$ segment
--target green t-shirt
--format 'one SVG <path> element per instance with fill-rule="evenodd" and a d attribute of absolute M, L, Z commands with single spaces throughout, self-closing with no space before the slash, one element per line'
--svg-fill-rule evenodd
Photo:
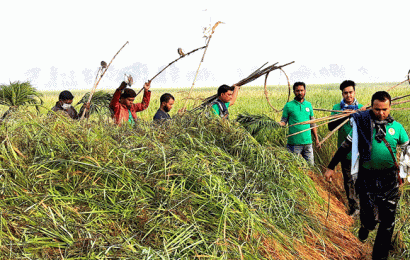
<path fill-rule="evenodd" d="M 394 167 L 394 162 L 392 157 L 388 149 L 382 140 L 379 144 L 375 139 L 376 130 L 374 128 L 373 133 L 372 145 L 371 156 L 371 161 L 365 162 L 362 166 L 367 169 L 374 170 L 381 170 L 390 168 Z M 395 156 L 396 156 L 397 146 L 403 144 L 410 140 L 405 130 L 401 124 L 394 120 L 393 122 L 386 125 L 386 135 L 385 139 L 390 145 Z M 351 138 L 352 133 L 350 133 L 348 138 Z"/>
<path fill-rule="evenodd" d="M 214 104 L 213 106 L 212 104 L 213 112 L 214 114 L 220 116 L 220 110 L 218 104 Z M 229 106 L 230 102 L 226 102 L 228 103 L 225 103 L 227 109 Z"/>
<path fill-rule="evenodd" d="M 292 125 L 298 123 L 307 121 L 314 117 L 313 110 L 311 103 L 305 100 L 302 103 L 294 100 L 287 103 L 284 107 L 282 115 L 282 122 L 285 118 L 289 125 Z M 305 132 L 292 136 L 288 137 L 287 143 L 290 145 L 299 145 L 312 144 L 311 131 L 305 131 Z M 299 125 L 289 127 L 289 135 L 310 128 L 310 124 L 305 124 Z"/>
<path fill-rule="evenodd" d="M 131 126 L 134 126 L 135 124 L 135 122 L 130 110 L 128 110 L 129 114 L 129 118 L 128 121 Z"/>
<path fill-rule="evenodd" d="M 350 122 L 346 122 L 338 131 L 338 139 L 337 146 L 340 147 L 343 142 L 352 130 L 352 126 L 351 126 Z M 340 103 L 334 105 L 332 110 L 341 110 L 341 108 Z M 347 159 L 351 160 L 351 154 L 350 152 L 347 156 Z M 362 104 L 358 104 L 358 107 L 359 109 L 363 107 L 363 105 Z M 338 114 L 340 113 L 338 112 L 332 112 L 331 115 Z"/>

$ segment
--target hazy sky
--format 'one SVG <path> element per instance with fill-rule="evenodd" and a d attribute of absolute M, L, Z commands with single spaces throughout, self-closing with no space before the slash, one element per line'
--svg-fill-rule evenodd
<path fill-rule="evenodd" d="M 266 62 L 283 64 L 292 61 L 296 63 L 284 68 L 292 82 L 304 80 L 307 84 L 326 83 L 339 83 L 346 79 L 363 82 L 403 81 L 410 67 L 409 32 L 409 20 L 410 0 L 396 1 L 291 1 L 177 1 L 22 1 L 15 0 L 0 2 L 1 47 L 0 52 L 0 84 L 18 80 L 31 80 L 34 86 L 42 90 L 91 89 L 101 59 L 108 63 L 125 42 L 130 42 L 118 55 L 100 83 L 98 88 L 115 88 L 121 83 L 124 73 L 132 74 L 138 88 L 161 69 L 179 56 L 176 49 L 180 47 L 187 52 L 204 45 L 203 28 L 219 21 L 225 22 L 216 28 L 195 86 L 218 86 L 222 84 L 234 84 Z M 180 60 L 153 81 L 152 88 L 175 87 L 190 87 L 203 52 L 199 51 Z M 269 75 L 268 85 L 285 84 L 287 79 L 278 70 Z M 263 85 L 263 79 L 259 79 L 250 85 Z"/>

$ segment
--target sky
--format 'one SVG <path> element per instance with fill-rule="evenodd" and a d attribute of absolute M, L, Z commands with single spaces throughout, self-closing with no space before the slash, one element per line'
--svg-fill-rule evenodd
<path fill-rule="evenodd" d="M 29 80 L 38 90 L 91 89 L 101 61 L 109 63 L 118 50 L 128 41 L 129 42 L 116 57 L 98 85 L 98 89 L 114 89 L 120 85 L 126 73 L 134 77 L 134 88 L 139 88 L 168 64 L 179 57 L 177 49 L 182 48 L 185 53 L 205 45 L 203 29 L 221 21 L 212 37 L 194 87 L 217 87 L 223 84 L 231 85 L 244 78 L 266 62 L 284 64 L 295 60 L 295 63 L 284 68 L 292 83 L 302 81 L 308 84 L 339 83 L 347 79 L 360 83 L 371 82 L 398 82 L 404 80 L 410 68 L 409 33 L 409 18 L 410 0 L 393 1 L 335 1 L 331 0 L 317 1 L 288 0 L 254 1 L 94 1 L 47 1 L 43 0 L 31 1 L 12 0 L 0 2 L 0 84 Z M 183 58 L 169 67 L 151 83 L 152 88 L 190 88 L 203 54 L 202 50 Z M 285 76 L 277 70 L 269 74 L 268 85 L 287 84 Z M 247 85 L 263 85 L 263 77 Z"/>

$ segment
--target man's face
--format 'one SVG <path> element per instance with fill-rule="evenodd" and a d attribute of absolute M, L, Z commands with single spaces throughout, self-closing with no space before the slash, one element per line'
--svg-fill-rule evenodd
<path fill-rule="evenodd" d="M 128 97 L 126 98 L 121 98 L 120 103 L 126 106 L 128 109 L 131 108 L 132 105 L 134 101 L 135 97 Z"/>
<path fill-rule="evenodd" d="M 344 98 L 345 103 L 349 105 L 352 104 L 355 98 L 355 91 L 353 86 L 349 86 L 349 87 L 344 88 L 342 92 L 343 100 Z"/>
<path fill-rule="evenodd" d="M 68 100 L 60 100 L 60 105 L 63 106 L 64 111 L 65 110 L 69 108 L 64 108 L 66 107 L 62 105 L 66 104 L 71 105 L 73 101 L 72 99 Z"/>
<path fill-rule="evenodd" d="M 232 99 L 233 92 L 232 90 L 228 90 L 227 92 L 221 94 L 219 98 L 219 99 L 225 103 L 230 102 Z"/>
<path fill-rule="evenodd" d="M 378 100 L 374 100 L 372 106 L 372 110 L 378 120 L 385 120 L 389 115 L 391 107 L 390 101 L 388 100 L 382 101 Z"/>
<path fill-rule="evenodd" d="M 171 98 L 167 101 L 169 102 L 163 102 L 163 109 L 165 112 L 169 112 L 171 110 L 173 106 L 175 101 L 173 101 L 175 100 Z"/>
<path fill-rule="evenodd" d="M 304 87 L 303 85 L 299 85 L 298 87 L 297 85 L 294 91 L 295 96 L 296 100 L 300 101 L 304 99 L 305 95 L 306 92 Z"/>

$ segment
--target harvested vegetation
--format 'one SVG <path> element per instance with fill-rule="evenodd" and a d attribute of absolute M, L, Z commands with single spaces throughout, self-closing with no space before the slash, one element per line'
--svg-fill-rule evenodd
<path fill-rule="evenodd" d="M 1 204 L 0 253 L 2 257 L 17 259 L 23 257 L 48 259 L 65 258 L 111 258 L 154 259 L 165 258 L 290 259 L 359 259 L 364 250 L 353 235 L 345 228 L 353 222 L 341 211 L 332 206 L 332 216 L 325 226 L 324 210 L 326 203 L 320 195 L 323 191 L 305 173 L 308 169 L 306 164 L 282 148 L 263 147 L 239 125 L 198 115 L 194 118 L 177 118 L 169 125 L 159 127 L 141 122 L 138 129 L 96 123 L 89 129 L 64 117 L 39 117 L 30 113 L 16 113 L 10 120 L 10 124 L 2 126 L 3 141 L 1 147 Z M 342 249 L 339 240 L 353 248 L 349 251 Z M 12 147 L 20 150 L 20 156 Z"/>
<path fill-rule="evenodd" d="M 305 161 L 287 152 L 283 145 L 286 141 L 283 128 L 265 128 L 272 124 L 272 115 L 259 117 L 266 122 L 254 127 L 253 136 L 239 123 L 209 118 L 201 114 L 182 117 L 177 116 L 168 124 L 158 126 L 144 121 L 140 121 L 137 128 L 117 127 L 105 120 L 91 121 L 89 126 L 57 114 L 50 117 L 21 109 L 11 115 L 6 123 L 0 126 L 0 184 L 0 258 L 9 259 L 264 259 L 368 259 L 374 236 L 364 245 L 356 239 L 358 224 L 345 214 L 341 176 L 335 186 L 325 183 L 318 169 L 308 167 Z M 408 250 L 409 233 L 406 224 L 409 197 L 408 190 L 404 190 L 398 213 L 396 231 L 400 230 L 395 246 L 394 259 L 409 259 Z M 315 153 L 318 165 L 326 165 L 335 144 Z M 396 119 L 408 126 L 408 118 L 396 115 Z M 329 189 L 331 190 L 329 215 L 326 219 Z M 250 110 L 239 100 L 237 109 Z M 318 107 L 330 107 L 319 102 Z"/>

